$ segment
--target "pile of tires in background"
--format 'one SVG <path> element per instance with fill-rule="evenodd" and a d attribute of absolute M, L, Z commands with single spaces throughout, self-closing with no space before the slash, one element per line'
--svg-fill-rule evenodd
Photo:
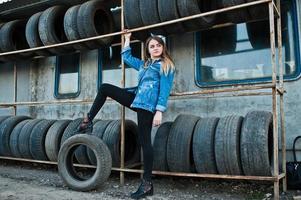
<path fill-rule="evenodd" d="M 135 28 L 167 21 L 202 13 L 218 9 L 251 2 L 256 0 L 209 0 L 211 1 L 205 0 L 126 0 L 124 3 L 124 11 L 126 26 L 129 28 Z M 144 40 L 150 33 L 164 35 L 180 34 L 186 32 L 191 32 L 209 28 L 215 24 L 229 22 L 238 23 L 250 20 L 260 19 L 268 17 L 268 6 L 267 5 L 259 5 L 250 7 L 228 12 L 221 15 L 210 15 L 190 20 L 152 29 L 133 34 L 139 39 Z"/>
<path fill-rule="evenodd" d="M 95 0 L 86 2 L 80 5 L 76 5 L 69 8 L 63 5 L 59 5 L 51 7 L 42 12 L 39 12 L 33 15 L 28 19 L 19 19 L 5 23 L 0 25 L 0 48 L 1 52 L 5 52 L 24 49 L 56 44 L 105 34 L 114 32 L 116 30 L 120 29 L 120 10 L 112 11 L 108 8 L 106 6 L 104 1 Z M 48 56 L 65 54 L 74 52 L 76 50 L 85 50 L 94 49 L 109 45 L 113 41 L 113 37 L 107 37 L 105 38 L 83 43 L 37 51 L 33 53 L 23 53 L 16 55 L 7 56 L 1 60 L 7 60 L 27 58 L 35 55 Z"/>
<path fill-rule="evenodd" d="M 153 169 L 162 171 L 203 173 L 208 174 L 244 175 L 265 176 L 270 176 L 272 171 L 271 167 L 273 139 L 272 113 L 264 111 L 250 111 L 245 117 L 233 115 L 222 117 L 202 118 L 191 115 L 178 115 L 173 122 L 165 122 L 159 127 L 155 136 L 153 145 L 154 153 Z M 120 162 L 120 138 L 121 120 L 95 120 L 92 134 L 77 134 L 76 129 L 81 124 L 82 118 L 71 120 L 57 120 L 35 119 L 25 116 L 0 116 L 0 155 L 28 159 L 57 161 L 60 175 L 69 187 L 76 190 L 83 191 L 94 189 L 106 181 L 110 174 L 112 166 L 118 167 Z M 140 149 L 138 141 L 138 128 L 134 121 L 125 120 L 125 165 L 129 166 L 140 162 Z M 77 172 L 73 166 L 76 162 L 81 164 L 94 165 L 96 169 L 89 178 L 84 178 Z"/>
<path fill-rule="evenodd" d="M 245 117 L 233 115 L 222 117 L 202 118 L 191 115 L 178 115 L 174 122 L 165 122 L 158 129 L 154 139 L 154 164 L 153 169 L 158 170 L 178 172 L 192 172 L 218 174 L 239 175 L 258 175 L 267 176 L 271 175 L 272 145 L 272 135 L 273 131 L 272 122 L 272 113 L 264 111 L 250 111 Z M 24 116 L 0 116 L 0 155 L 28 159 L 58 161 L 57 160 L 60 147 L 67 139 L 76 134 L 75 130 L 81 122 L 81 118 L 73 120 L 56 120 L 34 119 Z M 92 134 L 103 140 L 110 150 L 113 166 L 119 166 L 120 160 L 120 134 L 121 120 L 95 120 Z M 125 166 L 140 162 L 140 150 L 138 140 L 138 132 L 137 125 L 132 120 L 126 120 L 125 127 Z M 76 162 L 83 164 L 87 164 L 96 165 L 96 160 L 92 151 L 85 146 L 81 145 L 76 149 L 75 154 Z"/>
<path fill-rule="evenodd" d="M 193 115 L 179 115 L 174 122 L 165 122 L 159 128 L 155 137 L 153 146 L 154 150 L 154 170 L 178 172 L 189 172 L 207 174 L 245 175 L 258 176 L 271 176 L 272 174 L 273 135 L 272 116 L 271 112 L 261 111 L 250 111 L 245 117 L 233 115 L 222 117 L 201 118 Z"/>
<path fill-rule="evenodd" d="M 78 134 L 76 129 L 84 119 L 80 118 L 73 120 L 57 120 L 35 119 L 25 116 L 0 116 L 0 156 L 47 161 L 57 161 L 60 176 L 69 187 L 75 190 L 82 191 L 88 191 L 96 188 L 103 184 L 108 178 L 111 172 L 112 166 L 118 167 L 120 162 L 120 140 L 121 120 L 94 120 L 93 133 L 87 134 Z M 140 148 L 138 144 L 138 128 L 134 121 L 125 120 L 125 166 L 140 162 Z M 95 170 L 84 170 L 83 172 L 74 167 L 76 163 L 94 166 Z"/>
<path fill-rule="evenodd" d="M 75 130 L 83 120 L 80 118 L 73 120 L 56 120 L 36 119 L 32 119 L 26 116 L 0 116 L 0 156 L 10 156 L 20 158 L 49 161 L 57 161 L 60 148 L 63 143 L 69 138 L 77 134 Z M 119 166 L 120 160 L 120 132 L 121 120 L 96 120 L 94 123 L 94 128 L 92 134 L 103 140 L 108 147 L 112 156 L 113 166 Z M 127 165 L 139 162 L 140 158 L 140 151 L 138 143 L 138 135 L 137 126 L 134 121 L 126 120 L 125 128 L 126 132 L 125 143 L 126 141 L 125 162 Z M 82 164 L 89 164 L 96 165 L 95 157 L 92 151 L 85 146 L 81 145 L 75 150 L 75 162 Z"/>
<path fill-rule="evenodd" d="M 42 12 L 38 12 L 27 19 L 17 19 L 0 25 L 0 52 L 6 52 L 37 47 L 54 44 L 107 34 L 120 30 L 120 9 L 111 9 L 106 6 L 106 1 L 102 0 L 92 0 L 79 5 L 68 7 L 61 5 L 51 7 Z M 216 9 L 254 1 L 255 0 L 214 0 L 210 1 L 204 0 L 126 0 L 124 3 L 124 15 L 127 28 L 135 28 L 147 25 L 154 24 L 187 16 L 202 13 Z M 207 28 L 217 23 L 230 21 L 237 23 L 251 19 L 268 17 L 268 12 L 266 4 L 254 7 L 246 8 L 235 11 L 228 12 L 223 17 L 212 15 L 148 30 L 139 32 L 133 35 L 138 39 L 143 40 L 147 38 L 151 33 L 156 34 L 170 35 L 194 31 Z M 71 53 L 77 50 L 88 50 L 110 45 L 114 39 L 112 36 L 82 43 L 31 52 L 21 53 L 17 55 L 2 56 L 0 60 L 5 61 L 29 58 L 36 55 L 47 56 L 66 54 Z"/>

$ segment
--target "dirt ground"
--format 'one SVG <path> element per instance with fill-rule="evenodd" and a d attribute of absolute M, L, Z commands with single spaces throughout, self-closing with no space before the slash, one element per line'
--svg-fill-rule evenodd
<path fill-rule="evenodd" d="M 97 199 L 106 200 L 129 199 L 129 193 L 135 190 L 138 186 L 140 181 L 138 174 L 126 174 L 125 186 L 119 185 L 119 173 L 113 171 L 108 181 L 103 186 L 96 190 L 88 192 L 77 192 L 70 189 L 65 185 L 58 174 L 56 166 L 28 163 L 4 160 L 0 160 L 0 200 L 42 200 L 47 199 L 52 200 L 84 200 Z M 186 178 L 158 176 L 154 178 L 154 195 L 145 199 L 160 200 L 179 199 L 192 200 L 190 199 L 218 200 L 228 200 L 257 199 L 264 200 L 272 199 L 273 190 L 272 183 L 241 181 L 232 181 L 208 180 L 197 178 Z M 299 191 L 291 191 L 281 195 L 281 199 L 296 199 L 292 196 L 298 196 Z"/>

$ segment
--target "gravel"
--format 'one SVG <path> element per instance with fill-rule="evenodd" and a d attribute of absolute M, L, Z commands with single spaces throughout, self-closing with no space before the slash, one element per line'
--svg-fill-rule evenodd
<path fill-rule="evenodd" d="M 140 181 L 139 174 L 125 174 L 125 185 L 119 185 L 119 172 L 113 172 L 108 180 L 99 189 L 88 192 L 79 192 L 69 189 L 63 182 L 59 176 L 55 165 L 48 165 L 32 163 L 28 163 L 15 161 L 0 160 L 0 200 L 42 200 L 46 199 L 61 200 L 71 200 L 100 199 L 105 200 L 129 199 L 129 193 L 135 191 L 139 185 Z M 190 200 L 194 199 L 211 200 L 230 200 L 255 199 L 266 200 L 273 199 L 273 184 L 269 182 L 238 181 L 213 180 L 198 178 L 188 178 L 164 176 L 154 176 L 153 180 L 154 184 L 154 195 L 145 199 L 159 200 L 180 199 Z M 300 195 L 298 191 L 291 191 L 288 193 L 282 194 L 280 199 L 293 199 L 293 196 Z"/>

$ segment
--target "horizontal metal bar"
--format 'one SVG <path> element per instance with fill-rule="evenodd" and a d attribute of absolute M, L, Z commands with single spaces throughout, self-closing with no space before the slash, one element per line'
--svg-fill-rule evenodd
<path fill-rule="evenodd" d="M 215 98 L 230 97 L 247 96 L 268 96 L 272 95 L 272 92 L 242 92 L 236 93 L 236 92 L 234 93 L 218 95 L 213 95 L 215 94 L 209 95 L 198 95 L 200 94 L 185 96 L 172 96 L 168 99 L 172 100 L 176 100 L 188 99 L 194 99 L 211 98 Z"/>
<path fill-rule="evenodd" d="M 7 103 L 0 103 L 0 106 L 9 107 L 16 105 L 20 106 L 23 105 L 31 105 L 29 106 L 43 105 L 60 104 L 65 104 L 82 103 L 91 103 L 94 101 L 90 99 L 85 99 L 83 100 L 61 100 L 45 101 L 28 102 L 23 102 Z"/>
<path fill-rule="evenodd" d="M 285 175 L 284 173 L 274 177 L 264 176 L 253 176 L 233 175 L 229 175 L 209 174 L 200 174 L 194 173 L 174 172 L 156 171 L 152 171 L 152 174 L 168 176 L 173 176 L 190 177 L 209 178 L 216 179 L 220 179 L 247 180 L 271 181 L 276 181 L 286 176 Z M 8 157 L 0 156 L 0 159 L 9 160 L 19 161 L 36 163 L 43 164 L 57 165 L 57 162 L 49 161 L 45 161 L 28 159 L 20 158 Z M 112 171 L 118 171 L 134 173 L 143 173 L 143 170 L 139 169 L 133 169 L 123 168 L 125 169 L 118 168 L 114 168 L 113 166 Z M 96 166 L 91 165 L 75 164 L 73 165 L 77 167 L 90 168 L 96 168 Z"/>
<path fill-rule="evenodd" d="M 220 13 L 251 6 L 254 6 L 259 4 L 268 3 L 272 1 L 273 0 L 259 0 L 252 2 L 238 5 L 220 9 L 203 13 L 185 17 L 173 20 L 168 21 L 140 27 L 139 28 L 129 29 L 128 32 L 134 32 L 162 26 L 185 21 L 198 18 L 207 16 Z M 3 56 L 16 54 L 35 51 L 52 48 L 70 45 L 100 39 L 107 37 L 115 36 L 120 35 L 124 33 L 123 31 L 118 31 L 120 32 L 116 32 L 98 36 L 87 38 L 56 44 L 38 47 L 33 48 L 14 51 L 7 52 L 3 53 L 0 53 L 0 56 Z"/>
<path fill-rule="evenodd" d="M 131 40 L 130 42 L 131 44 L 136 43 L 141 43 L 141 41 L 139 40 Z M 121 46 L 121 43 L 113 43 L 115 44 L 111 44 L 110 47 Z"/>
<path fill-rule="evenodd" d="M 158 175 L 171 176 L 190 177 L 206 178 L 219 179 L 224 179 L 243 180 L 249 180 L 268 181 L 272 181 L 274 182 L 278 180 L 285 175 L 272 177 L 268 176 L 254 176 L 234 175 L 230 175 L 210 174 L 206 174 L 188 173 L 174 172 L 156 171 L 152 171 L 152 174 Z M 143 170 L 139 169 L 126 169 L 116 168 L 112 168 L 112 170 L 117 171 L 127 172 L 134 173 L 143 173 Z"/>
<path fill-rule="evenodd" d="M 23 162 L 27 162 L 43 164 L 56 165 L 59 163 L 52 161 L 35 160 L 31 159 L 20 158 L 10 157 L 0 156 L 0 159 L 6 160 L 10 160 Z M 75 167 L 89 168 L 94 169 L 97 167 L 93 165 L 81 164 L 74 164 Z M 126 166 L 128 168 L 137 167 L 135 166 L 139 166 L 142 164 L 140 163 L 136 163 Z"/>
<path fill-rule="evenodd" d="M 34 55 L 32 58 L 32 60 L 37 59 L 39 59 L 47 57 L 47 56 L 38 55 Z M 110 46 L 110 47 L 121 46 L 121 43 L 112 43 Z M 139 40 L 131 40 L 130 42 L 131 44 L 136 43 L 141 43 L 141 41 Z M 79 50 L 75 50 L 74 53 L 78 53 L 81 51 Z"/>
<path fill-rule="evenodd" d="M 171 94 L 171 97 L 181 97 L 186 96 L 184 97 L 190 96 L 207 94 L 211 94 L 229 92 L 235 92 L 247 90 L 254 90 L 272 88 L 274 84 L 265 84 L 267 85 L 243 86 L 239 86 L 230 88 L 214 89 L 205 89 L 203 90 L 190 92 L 174 93 Z M 0 103 L 0 107 L 24 106 L 24 105 L 31 106 L 45 105 L 60 104 L 72 104 L 76 103 L 89 104 L 93 102 L 95 100 L 91 99 L 84 99 L 82 100 L 53 100 L 47 101 L 27 102 L 20 102 L 4 103 Z M 265 95 L 269 95 L 271 93 L 264 92 L 262 93 L 259 92 L 255 93 L 240 93 L 229 95 L 224 95 L 227 96 L 251 96 L 263 94 Z M 225 97 L 221 95 L 219 96 L 202 96 L 203 98 L 214 97 L 218 98 L 219 97 Z M 109 98 L 108 98 L 109 101 L 113 99 Z"/>
<path fill-rule="evenodd" d="M 0 159 L 5 160 L 11 160 L 15 161 L 28 162 L 36 163 L 45 164 L 57 165 L 57 162 L 49 161 L 35 160 L 22 158 L 8 157 L 4 156 L 0 156 Z"/>
<path fill-rule="evenodd" d="M 251 85 L 235 86 L 231 88 L 212 89 L 206 89 L 198 91 L 185 92 L 175 93 L 171 94 L 174 96 L 190 95 L 205 94 L 217 93 L 230 92 L 236 91 L 251 90 L 265 89 L 270 88 L 274 88 L 277 86 L 273 84 L 265 84 L 263 85 Z"/>
<path fill-rule="evenodd" d="M 6 103 L 0 103 L 0 108 L 6 108 L 18 106 L 36 106 L 51 105 L 56 104 L 54 105 L 71 104 L 76 104 L 74 103 L 81 104 L 89 104 L 93 103 L 94 100 L 92 99 L 88 100 L 79 100 L 75 102 L 73 100 L 61 102 L 61 101 L 50 102 L 46 101 L 42 102 L 26 102 Z M 273 94 L 270 92 L 255 92 L 253 93 L 239 93 L 220 95 L 203 95 L 201 96 L 197 94 L 198 95 L 192 95 L 188 96 L 182 95 L 184 96 L 172 96 L 171 95 L 170 100 L 180 100 L 189 98 L 190 99 L 210 98 L 232 97 L 245 96 L 260 96 L 258 95 L 265 96 L 269 96 Z M 107 100 L 112 101 L 114 100 L 108 98 Z"/>

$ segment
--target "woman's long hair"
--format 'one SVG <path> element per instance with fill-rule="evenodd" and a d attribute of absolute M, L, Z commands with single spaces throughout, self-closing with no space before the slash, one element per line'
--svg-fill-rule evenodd
<path fill-rule="evenodd" d="M 163 40 L 163 39 L 158 36 L 151 36 L 146 40 L 146 44 L 144 49 L 145 55 L 145 60 L 148 61 L 151 57 L 151 56 L 148 50 L 148 47 L 151 40 L 155 40 L 160 44 L 162 45 L 163 49 L 161 57 L 162 68 L 161 68 L 164 74 L 167 75 L 170 71 L 174 71 L 175 70 L 175 66 L 167 50 L 167 48 Z M 146 67 L 148 64 L 148 62 L 145 62 L 144 66 Z"/>

